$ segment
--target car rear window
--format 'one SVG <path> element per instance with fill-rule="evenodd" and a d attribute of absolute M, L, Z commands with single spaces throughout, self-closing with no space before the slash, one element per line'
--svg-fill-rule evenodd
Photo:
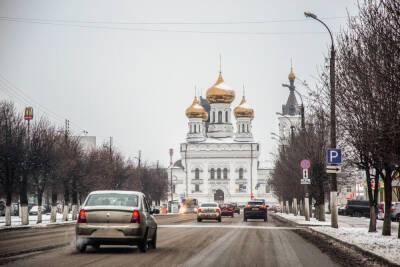
<path fill-rule="evenodd" d="M 138 196 L 134 195 L 125 194 L 109 193 L 106 193 L 102 194 L 96 194 L 90 195 L 85 205 L 88 206 L 115 206 L 134 207 L 138 207 Z"/>
<path fill-rule="evenodd" d="M 217 207 L 217 204 L 215 203 L 205 203 L 201 204 L 201 207 Z"/>
<path fill-rule="evenodd" d="M 252 201 L 254 202 L 248 202 L 248 205 L 254 206 L 257 205 L 263 205 L 263 202 L 256 201 L 258 202 Z"/>

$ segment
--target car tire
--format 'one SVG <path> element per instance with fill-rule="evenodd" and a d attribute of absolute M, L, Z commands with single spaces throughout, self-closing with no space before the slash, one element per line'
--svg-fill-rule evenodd
<path fill-rule="evenodd" d="M 100 249 L 100 244 L 93 244 L 92 246 L 96 251 Z"/>
<path fill-rule="evenodd" d="M 203 219 L 197 218 L 197 222 L 201 222 L 202 220 Z"/>
<path fill-rule="evenodd" d="M 267 222 L 268 221 L 267 216 L 264 218 L 264 222 Z"/>
<path fill-rule="evenodd" d="M 86 245 L 84 244 L 78 244 L 77 242 L 76 246 L 76 250 L 81 253 L 84 253 L 86 250 Z"/>
<path fill-rule="evenodd" d="M 217 220 L 219 222 L 223 221 L 222 220 L 220 216 Z"/>
<path fill-rule="evenodd" d="M 142 242 L 141 240 L 138 246 L 138 247 L 140 251 L 140 252 L 145 253 L 147 252 L 149 246 L 148 237 L 148 230 L 146 230 L 146 232 L 144 236 Z"/>
<path fill-rule="evenodd" d="M 231 218 L 234 218 L 234 213 L 232 213 Z"/>
<path fill-rule="evenodd" d="M 244 218 L 244 222 L 247 222 L 247 218 L 245 216 Z"/>
<path fill-rule="evenodd" d="M 152 239 L 150 242 L 151 247 L 154 249 L 158 248 L 157 247 L 157 229 L 155 229 Z"/>

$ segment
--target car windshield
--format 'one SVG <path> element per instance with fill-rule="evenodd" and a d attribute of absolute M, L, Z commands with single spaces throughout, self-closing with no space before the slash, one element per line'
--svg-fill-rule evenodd
<path fill-rule="evenodd" d="M 263 205 L 263 202 L 257 201 L 258 202 L 254 201 L 252 202 L 248 202 L 248 205 L 254 206 L 257 205 Z"/>
<path fill-rule="evenodd" d="M 96 194 L 90 195 L 86 203 L 86 206 L 116 206 L 133 207 L 137 207 L 138 205 L 138 196 L 136 195 L 126 194 L 108 193 L 104 193 L 102 194 Z"/>
<path fill-rule="evenodd" d="M 201 204 L 201 207 L 217 207 L 217 204 L 215 203 L 205 203 Z"/>

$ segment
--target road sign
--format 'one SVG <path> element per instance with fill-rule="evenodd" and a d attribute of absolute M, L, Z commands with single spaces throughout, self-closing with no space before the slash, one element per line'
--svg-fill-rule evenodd
<path fill-rule="evenodd" d="M 303 159 L 302 161 L 301 159 L 300 165 L 302 169 L 309 169 L 311 166 L 311 162 L 309 160 L 305 159 Z"/>
<path fill-rule="evenodd" d="M 326 158 L 327 164 L 342 164 L 341 149 L 328 149 L 326 153 Z"/>
<path fill-rule="evenodd" d="M 303 179 L 308 179 L 308 169 L 303 169 Z"/>
<path fill-rule="evenodd" d="M 341 171 L 341 166 L 337 165 L 327 165 L 326 169 L 327 173 L 340 173 Z"/>
<path fill-rule="evenodd" d="M 311 180 L 309 179 L 301 179 L 301 184 L 304 184 L 302 185 L 307 184 L 311 184 Z"/>

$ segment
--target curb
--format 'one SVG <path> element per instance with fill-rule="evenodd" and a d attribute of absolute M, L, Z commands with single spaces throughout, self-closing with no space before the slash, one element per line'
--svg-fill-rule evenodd
<path fill-rule="evenodd" d="M 322 236 L 326 238 L 334 241 L 357 252 L 363 255 L 365 255 L 371 258 L 373 258 L 389 266 L 400 266 L 399 264 L 383 257 L 372 252 L 364 249 L 358 246 L 339 239 L 328 234 L 313 229 L 310 227 L 316 227 L 314 226 L 302 225 L 294 222 L 282 217 L 278 216 L 274 214 L 271 214 L 274 218 L 284 223 L 286 223 L 292 226 L 299 227 L 299 226 L 304 227 L 309 230 L 311 234 L 317 237 Z"/>
<path fill-rule="evenodd" d="M 28 225 L 8 226 L 4 226 L 0 227 L 0 232 L 5 232 L 18 230 L 37 229 L 48 228 L 52 228 L 66 226 L 71 225 L 76 223 L 76 221 L 68 221 L 64 222 L 60 222 L 44 224 L 32 224 Z"/>

